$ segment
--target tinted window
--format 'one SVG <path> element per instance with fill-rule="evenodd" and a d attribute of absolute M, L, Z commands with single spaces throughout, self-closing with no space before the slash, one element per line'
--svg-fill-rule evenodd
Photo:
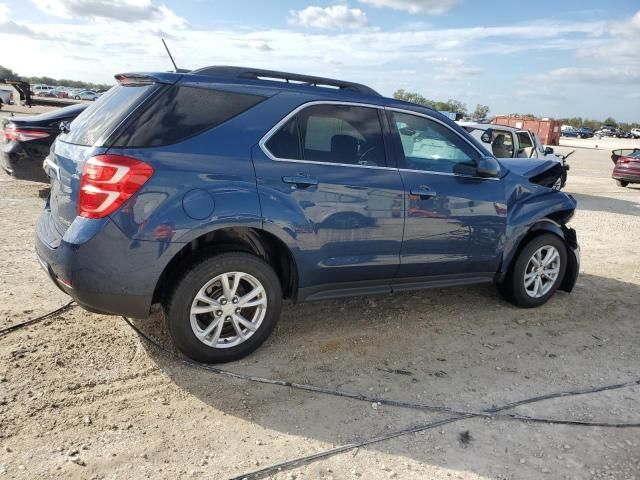
<path fill-rule="evenodd" d="M 276 133 L 271 136 L 266 145 L 271 154 L 278 158 L 287 159 L 303 159 L 298 128 L 297 116 L 295 116 L 284 124 Z"/>
<path fill-rule="evenodd" d="M 149 147 L 173 144 L 179 142 L 211 128 L 217 126 L 262 101 L 264 97 L 255 95 L 227 92 L 201 88 L 182 86 L 165 86 L 165 91 L 155 97 L 139 116 L 130 124 L 126 128 L 113 146 L 134 147 Z"/>
<path fill-rule="evenodd" d="M 325 104 L 307 107 L 298 113 L 295 117 L 280 128 L 267 142 L 267 148 L 275 157 L 319 162 L 374 166 L 386 166 L 383 137 L 377 109 L 372 108 Z"/>
<path fill-rule="evenodd" d="M 60 139 L 68 143 L 91 146 L 108 134 L 119 124 L 128 112 L 131 106 L 135 104 L 148 93 L 153 85 L 117 85 L 99 98 L 72 122 L 68 133 L 60 135 Z"/>
<path fill-rule="evenodd" d="M 408 114 L 392 112 L 390 116 L 393 124 L 397 129 L 399 136 L 404 168 L 416 170 L 450 173 L 458 173 L 473 174 L 477 153 L 453 131 L 439 123 L 423 117 Z"/>

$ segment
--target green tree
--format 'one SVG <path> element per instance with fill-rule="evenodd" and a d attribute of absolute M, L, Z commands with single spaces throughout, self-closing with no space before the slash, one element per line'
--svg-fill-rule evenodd
<path fill-rule="evenodd" d="M 429 107 L 433 107 L 433 102 L 427 99 L 421 95 L 417 93 L 413 92 L 408 92 L 403 89 L 398 89 L 393 94 L 393 98 L 404 101 L 410 102 Z"/>
<path fill-rule="evenodd" d="M 615 119 L 611 117 L 607 117 L 604 121 L 605 126 L 606 125 L 617 126 L 617 123 Z"/>
<path fill-rule="evenodd" d="M 466 114 L 466 106 L 464 103 L 451 99 L 445 102 L 431 100 L 418 93 L 405 91 L 404 89 L 400 89 L 393 92 L 393 97 L 396 99 L 414 103 L 435 109 L 441 111 L 448 111 L 462 114 Z"/>
<path fill-rule="evenodd" d="M 449 99 L 446 103 L 446 108 L 441 110 L 459 113 L 463 115 L 466 115 L 467 111 L 466 104 L 463 103 L 459 101 L 451 99 Z"/>
<path fill-rule="evenodd" d="M 0 65 L 0 79 L 15 80 L 19 80 L 20 78 L 18 74 L 12 70 L 6 67 Z"/>
<path fill-rule="evenodd" d="M 474 111 L 471 115 L 473 119 L 477 121 L 481 121 L 486 119 L 489 111 L 491 111 L 489 107 L 485 105 L 477 104 L 477 105 Z"/>

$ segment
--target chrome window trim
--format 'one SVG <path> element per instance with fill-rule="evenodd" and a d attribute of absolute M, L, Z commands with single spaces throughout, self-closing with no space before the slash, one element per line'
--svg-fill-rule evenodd
<path fill-rule="evenodd" d="M 284 158 L 274 156 L 268 149 L 266 144 L 275 133 L 294 116 L 302 110 L 308 107 L 318 105 L 341 105 L 357 107 L 373 108 L 382 111 L 384 107 L 380 105 L 354 102 L 323 100 L 306 102 L 300 105 L 290 112 L 278 122 L 262 137 L 258 143 L 259 147 L 267 157 L 273 161 L 293 163 L 324 165 L 331 165 L 347 167 L 399 171 L 395 167 L 336 163 Z M 384 135 L 382 125 L 380 125 L 381 131 Z M 388 160 L 385 153 L 385 159 Z"/>
<path fill-rule="evenodd" d="M 454 130 L 448 125 L 444 122 L 430 115 L 418 112 L 392 107 L 385 107 L 385 110 L 395 112 L 422 117 L 440 124 L 450 131 L 455 134 L 476 151 L 481 157 L 485 156 L 474 144 L 468 141 L 461 133 Z"/>
<path fill-rule="evenodd" d="M 441 124 L 460 137 L 482 156 L 483 154 L 481 151 L 461 135 L 443 122 L 428 115 L 413 111 L 390 107 L 386 107 L 379 105 L 355 102 L 336 101 L 326 100 L 316 100 L 301 104 L 289 113 L 279 121 L 259 140 L 258 145 L 265 155 L 272 161 L 303 164 L 324 165 L 322 166 L 331 165 L 346 167 L 371 169 L 378 170 L 403 171 L 417 173 L 422 173 L 485 180 L 499 180 L 499 178 L 471 176 L 452 173 L 434 171 L 405 169 L 396 167 L 360 165 L 293 159 L 276 157 L 267 148 L 266 144 L 277 131 L 294 116 L 302 110 L 308 107 L 318 105 L 340 105 L 371 108 L 382 110 L 396 111 L 402 113 L 419 116 L 423 117 Z"/>
<path fill-rule="evenodd" d="M 478 180 L 482 180 L 499 181 L 501 178 L 493 177 L 483 177 L 470 175 L 466 175 L 444 172 L 424 170 L 409 169 L 399 168 L 398 170 L 402 172 L 418 173 L 422 173 L 434 175 L 438 175 L 449 176 L 468 179 Z"/>
<path fill-rule="evenodd" d="M 444 122 L 430 115 L 419 112 L 393 107 L 384 107 L 385 110 L 395 112 L 426 118 L 428 120 L 438 123 L 459 137 L 464 142 L 474 149 L 482 158 L 486 155 L 477 148 L 474 144 L 464 137 L 461 133 L 456 131 Z M 399 171 L 403 171 L 415 173 L 424 173 L 441 175 L 482 180 L 491 180 L 495 181 L 500 180 L 500 178 L 494 177 L 483 177 L 470 175 L 466 175 L 444 172 L 399 168 Z"/>

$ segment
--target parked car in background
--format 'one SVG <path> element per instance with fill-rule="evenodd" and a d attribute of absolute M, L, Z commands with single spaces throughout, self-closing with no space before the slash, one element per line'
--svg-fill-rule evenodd
<path fill-rule="evenodd" d="M 55 89 L 54 88 L 54 87 L 46 85 L 40 84 L 36 84 L 31 86 L 32 94 L 35 96 L 43 96 L 38 94 L 40 94 L 44 92 L 49 92 Z"/>
<path fill-rule="evenodd" d="M 53 97 L 58 98 L 68 98 L 69 94 L 65 89 L 60 88 L 51 91 Z"/>
<path fill-rule="evenodd" d="M 594 134 L 593 130 L 589 128 L 573 128 L 569 129 L 562 129 L 562 137 L 585 138 L 593 138 Z"/>
<path fill-rule="evenodd" d="M 367 86 L 338 80 L 238 67 L 207 67 L 188 73 L 119 74 L 118 84 L 85 111 L 57 139 L 46 162 L 51 179 L 51 194 L 36 225 L 36 252 L 51 280 L 87 310 L 146 318 L 153 303 L 164 304 L 169 329 L 178 348 L 192 358 L 206 362 L 234 361 L 250 353 L 263 343 L 276 326 L 283 298 L 301 301 L 495 281 L 511 302 L 524 308 L 542 305 L 559 289 L 572 291 L 580 267 L 576 233 L 566 225 L 574 212 L 576 200 L 529 177 L 527 162 L 540 163 L 537 159 L 496 160 L 486 148 L 455 123 L 431 108 L 383 97 Z"/>
<path fill-rule="evenodd" d="M 458 124 L 479 141 L 487 144 L 494 156 L 499 159 L 506 158 L 536 159 L 541 160 L 541 168 L 546 165 L 544 169 L 547 180 L 553 182 L 549 185 L 559 189 L 565 186 L 569 166 L 563 157 L 555 154 L 553 148 L 543 146 L 537 136 L 529 131 L 502 125 L 486 124 L 466 122 L 458 122 Z M 549 164 L 544 162 L 554 162 L 558 167 L 552 168 L 552 172 L 548 171 Z"/>
<path fill-rule="evenodd" d="M 633 149 L 625 149 L 613 150 L 611 157 L 614 163 L 614 169 L 612 174 L 612 178 L 615 179 L 618 186 L 625 187 L 632 183 L 640 183 L 640 147 Z"/>
<path fill-rule="evenodd" d="M 610 126 L 605 126 L 593 132 L 596 138 L 604 138 L 608 137 L 617 138 L 630 138 L 630 133 L 622 130 L 616 127 Z"/>
<path fill-rule="evenodd" d="M 89 100 L 94 101 L 101 96 L 100 95 L 100 94 L 90 90 L 85 90 L 83 91 L 77 92 L 73 94 L 73 98 L 77 100 Z"/>
<path fill-rule="evenodd" d="M 43 161 L 48 154 L 51 146 L 59 133 L 62 122 L 70 122 L 86 108 L 86 104 L 73 105 L 34 116 L 3 118 L 3 135 L 2 154 L 0 158 L 0 164 L 5 171 L 17 178 L 35 181 L 48 182 L 48 178 L 43 170 Z"/>

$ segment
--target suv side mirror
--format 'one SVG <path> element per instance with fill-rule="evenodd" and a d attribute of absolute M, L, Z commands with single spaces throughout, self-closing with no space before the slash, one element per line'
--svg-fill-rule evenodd
<path fill-rule="evenodd" d="M 554 153 L 554 149 L 550 147 L 545 147 L 544 152 L 545 155 L 553 154 Z"/>
<path fill-rule="evenodd" d="M 491 128 L 487 128 L 489 129 L 485 130 L 481 137 L 482 142 L 485 143 L 492 143 L 493 137 L 493 131 Z"/>
<path fill-rule="evenodd" d="M 487 157 L 483 157 L 478 161 L 476 169 L 477 175 L 481 177 L 498 177 L 500 173 L 500 165 L 495 158 L 490 156 L 485 156 Z"/>

